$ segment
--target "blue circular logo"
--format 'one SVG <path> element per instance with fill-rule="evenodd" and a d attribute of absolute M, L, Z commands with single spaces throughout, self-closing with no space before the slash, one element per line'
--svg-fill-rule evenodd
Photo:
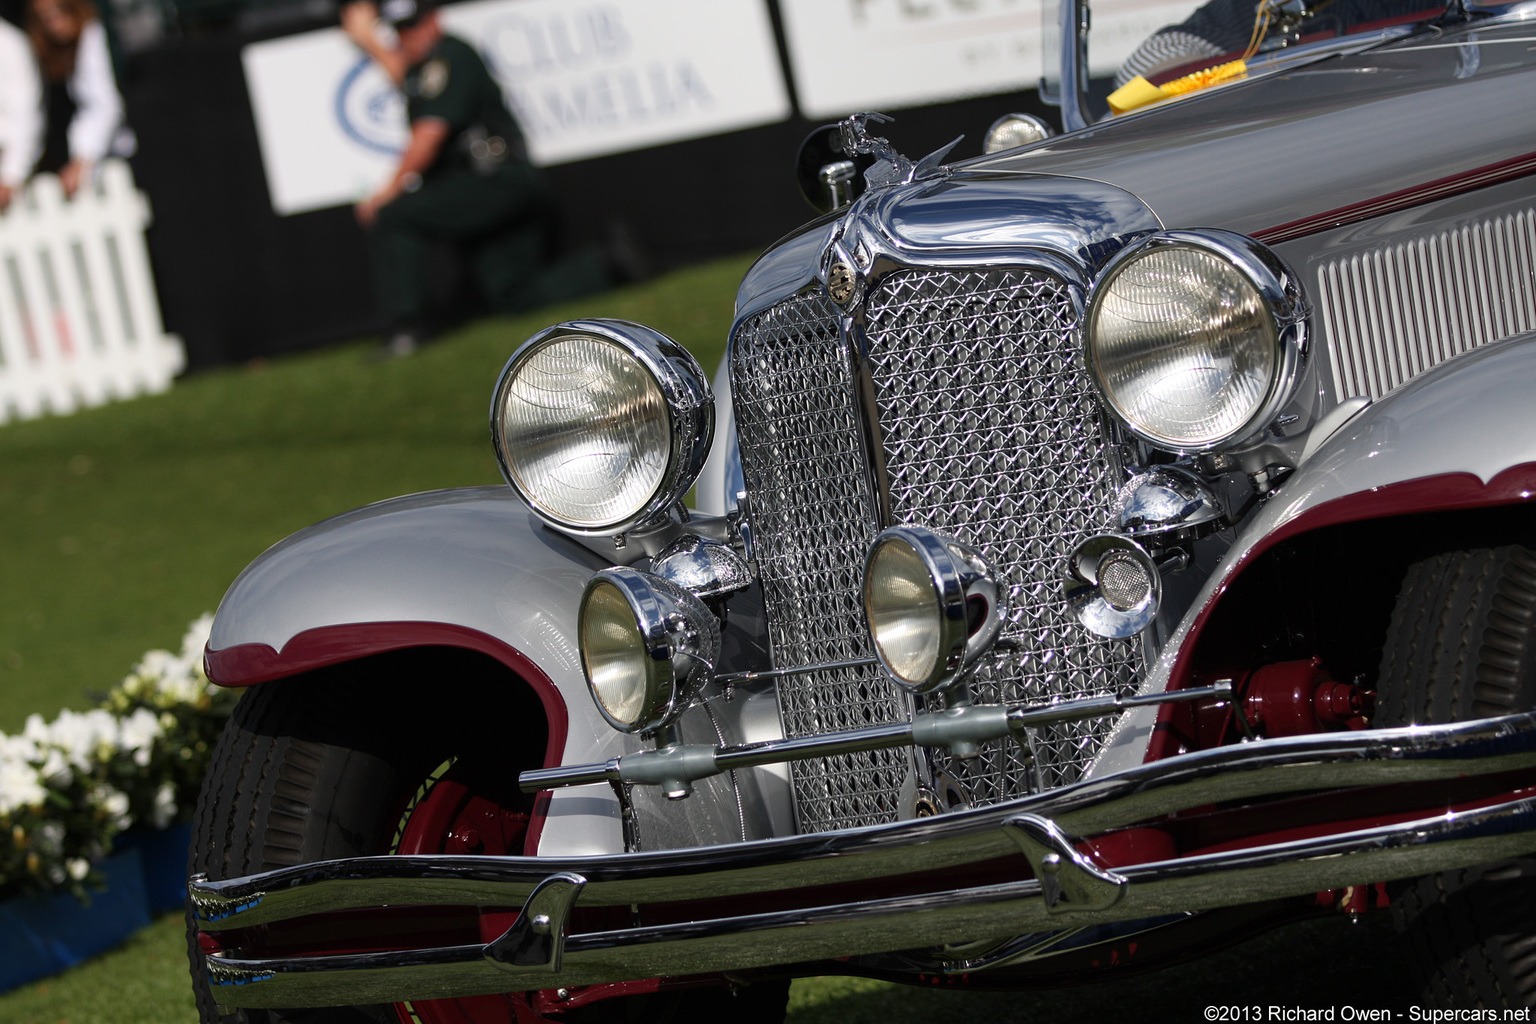
<path fill-rule="evenodd" d="M 370 58 L 364 57 L 345 74 L 336 91 L 334 109 L 338 124 L 345 135 L 353 141 L 371 151 L 393 156 L 400 154 L 408 142 L 409 132 L 403 98 L 384 73 Z"/>

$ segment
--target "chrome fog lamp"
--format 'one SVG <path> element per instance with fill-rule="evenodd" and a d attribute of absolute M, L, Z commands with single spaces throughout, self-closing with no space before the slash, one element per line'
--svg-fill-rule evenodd
<path fill-rule="evenodd" d="M 714 408 L 707 379 L 693 356 L 670 339 L 646 327 L 620 320 L 571 321 L 541 332 L 518 349 L 505 366 L 495 388 L 491 410 L 492 440 L 503 475 L 517 494 L 545 521 L 568 532 L 592 535 L 618 534 L 657 521 L 687 492 L 701 468 L 713 436 Z"/>
<path fill-rule="evenodd" d="M 712 613 L 692 594 L 661 578 L 627 568 L 614 568 L 599 573 L 587 583 L 578 612 L 578 637 L 583 670 L 596 707 L 612 727 L 624 733 L 646 732 L 668 725 L 686 710 L 700 687 L 709 679 L 720 652 L 720 625 Z"/>
<path fill-rule="evenodd" d="M 1111 260 L 1090 291 L 1083 327 L 1087 364 L 1109 407 L 1136 435 L 1165 450 L 1189 454 L 1252 441 L 1276 417 L 1295 392 L 1305 345 L 1306 307 L 1296 275 L 1273 252 L 1252 239 L 1226 230 L 1162 231 L 1132 244 Z"/>
<path fill-rule="evenodd" d="M 998 118 L 989 128 L 984 138 L 983 149 L 984 154 L 991 154 L 1037 142 L 1055 135 L 1054 131 L 1048 123 L 1038 116 L 1021 113 L 1010 113 Z"/>
<path fill-rule="evenodd" d="M 863 585 L 863 601 L 866 621 L 877 656 L 888 674 L 901 686 L 917 694 L 934 693 L 955 684 L 996 639 L 1002 620 L 995 577 L 979 553 L 958 541 L 921 527 L 903 526 L 885 530 L 875 540 L 867 556 Z"/>
<path fill-rule="evenodd" d="M 1069 557 L 1066 569 L 1065 596 L 1071 610 L 1087 629 L 1097 635 L 1112 638 L 1126 638 L 1138 633 L 1151 623 L 1156 614 L 1161 598 L 1160 572 L 1148 552 L 1131 538 L 1114 535 L 1098 535 L 1085 540 Z"/>
<path fill-rule="evenodd" d="M 1197 539 L 1217 530 L 1225 523 L 1225 514 L 1221 505 L 1208 486 L 1187 470 L 1170 466 L 1161 466 L 1136 472 L 1117 493 L 1117 517 L 1120 530 L 1154 547 Z"/>

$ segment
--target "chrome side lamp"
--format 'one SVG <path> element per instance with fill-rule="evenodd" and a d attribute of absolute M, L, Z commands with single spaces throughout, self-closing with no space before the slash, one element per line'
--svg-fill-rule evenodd
<path fill-rule="evenodd" d="M 1121 639 L 1136 635 L 1153 621 L 1161 599 L 1161 574 L 1154 560 L 1141 545 L 1129 537 L 1105 534 L 1086 539 L 1067 559 L 1064 595 L 1071 610 L 1088 630 L 1100 636 Z"/>
<path fill-rule="evenodd" d="M 955 539 L 921 527 L 901 526 L 888 529 L 877 536 L 867 555 L 863 584 L 863 603 L 866 621 L 877 657 L 887 673 L 898 685 L 921 696 L 946 690 L 960 682 L 972 666 L 996 641 L 1002 622 L 996 579 L 990 567 L 977 551 Z"/>
<path fill-rule="evenodd" d="M 1189 471 L 1172 466 L 1161 466 L 1136 472 L 1117 493 L 1118 523 L 1122 532 L 1155 548 L 1197 539 L 1225 526 L 1225 514 L 1221 504 L 1206 485 Z"/>
<path fill-rule="evenodd" d="M 597 709 L 612 727 L 623 733 L 649 733 L 670 724 L 689 708 L 700 687 L 710 678 L 721 651 L 720 624 L 714 615 L 695 595 L 665 579 L 621 566 L 597 573 L 587 584 L 580 604 L 578 634 L 583 671 Z"/>

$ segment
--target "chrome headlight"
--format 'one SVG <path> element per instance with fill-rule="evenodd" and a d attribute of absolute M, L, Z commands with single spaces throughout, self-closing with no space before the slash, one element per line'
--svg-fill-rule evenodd
<path fill-rule="evenodd" d="M 505 479 L 538 515 L 556 527 L 581 534 L 617 534 L 659 519 L 689 488 L 699 472 L 713 436 L 713 401 L 705 374 L 689 352 L 661 334 L 631 322 L 593 320 L 564 323 L 538 334 L 514 352 L 496 384 L 491 411 L 493 444 Z"/>
<path fill-rule="evenodd" d="M 1055 132 L 1048 123 L 1036 115 L 1020 113 L 1008 113 L 993 122 L 984 137 L 983 150 L 984 154 L 991 154 L 1034 143 L 1053 136 Z"/>
<path fill-rule="evenodd" d="M 625 567 L 598 572 L 585 587 L 578 615 L 578 636 L 583 669 L 593 700 L 602 716 L 617 730 L 627 733 L 646 732 L 665 726 L 687 709 L 700 686 L 708 679 L 720 652 L 719 622 L 700 600 L 669 581 Z"/>
<path fill-rule="evenodd" d="M 867 556 L 863 587 L 863 601 L 867 625 L 878 658 L 891 678 L 905 688 L 919 694 L 937 692 L 955 683 L 996 638 L 1001 625 L 995 578 L 980 554 L 957 541 L 920 527 L 893 527 L 877 536 Z"/>
<path fill-rule="evenodd" d="M 1084 330 L 1087 364 L 1108 405 L 1132 432 L 1163 449 L 1186 454 L 1254 440 L 1292 397 L 1305 347 L 1305 305 L 1296 276 L 1272 251 L 1243 235 L 1213 230 L 1160 232 L 1133 244 L 1112 259 L 1090 291 Z"/>

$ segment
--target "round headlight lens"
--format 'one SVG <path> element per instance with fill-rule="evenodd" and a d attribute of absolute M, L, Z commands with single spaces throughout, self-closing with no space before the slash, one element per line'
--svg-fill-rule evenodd
<path fill-rule="evenodd" d="M 1010 113 L 999 118 L 990 126 L 984 138 L 983 149 L 984 154 L 991 154 L 1034 143 L 1052 136 L 1054 132 L 1044 120 L 1032 114 Z"/>
<path fill-rule="evenodd" d="M 638 621 L 628 602 L 616 586 L 604 580 L 593 584 L 581 608 L 579 639 L 584 668 L 594 700 L 609 719 L 622 728 L 632 728 L 645 716 L 654 686 L 650 674 L 652 664 Z"/>
<path fill-rule="evenodd" d="M 667 398 L 652 372 L 626 348 L 604 337 L 576 334 L 553 337 L 524 350 L 504 374 L 497 398 L 498 450 L 511 483 L 535 509 L 563 525 L 592 530 L 621 525 L 645 509 L 667 481 L 672 455 L 672 425 Z"/>
<path fill-rule="evenodd" d="M 1266 406 L 1280 372 L 1282 352 L 1275 314 L 1254 282 L 1225 255 L 1192 245 L 1168 244 L 1149 247 L 1110 269 L 1094 290 L 1085 322 L 1089 363 L 1107 402 L 1134 431 L 1156 444 L 1178 450 L 1203 450 L 1247 433 Z"/>
<path fill-rule="evenodd" d="M 881 660 L 898 681 L 910 688 L 925 685 L 935 674 L 944 651 L 944 612 L 932 583 L 929 569 L 918 553 L 901 539 L 890 539 L 878 545 L 871 553 L 865 579 L 865 606 L 871 636 Z"/>

